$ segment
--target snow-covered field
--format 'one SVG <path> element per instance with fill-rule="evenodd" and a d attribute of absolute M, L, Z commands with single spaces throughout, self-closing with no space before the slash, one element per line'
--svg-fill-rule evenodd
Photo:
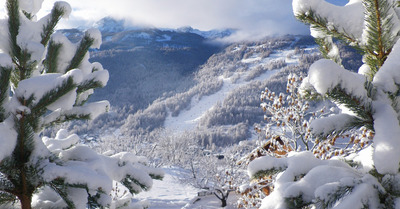
<path fill-rule="evenodd" d="M 179 179 L 185 171 L 181 169 L 177 168 L 164 168 L 165 173 L 165 177 L 162 181 L 158 180 L 154 180 L 152 189 L 150 191 L 146 192 L 139 193 L 135 198 L 141 200 L 146 200 L 150 205 L 149 209 L 178 209 L 182 208 L 189 209 L 213 209 L 220 208 L 221 202 L 213 195 L 202 197 L 197 197 L 197 189 L 189 185 L 182 184 Z M 233 209 L 236 201 L 236 197 L 234 193 L 231 193 L 228 199 L 228 206 L 224 209 Z"/>

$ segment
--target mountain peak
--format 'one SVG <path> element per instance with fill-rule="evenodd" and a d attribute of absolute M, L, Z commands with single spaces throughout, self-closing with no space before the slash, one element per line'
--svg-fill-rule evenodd
<path fill-rule="evenodd" d="M 96 22 L 93 26 L 96 28 L 97 28 L 102 32 L 114 32 L 112 33 L 124 31 L 125 29 L 124 25 L 125 21 L 126 20 L 118 20 L 111 17 L 105 17 L 100 20 Z"/>
<path fill-rule="evenodd" d="M 227 37 L 233 34 L 236 31 L 233 29 L 216 29 L 207 31 L 203 31 L 198 29 L 195 29 L 190 26 L 186 26 L 176 29 L 177 32 L 186 33 L 192 33 L 197 34 L 207 39 L 212 39 L 210 40 Z"/>

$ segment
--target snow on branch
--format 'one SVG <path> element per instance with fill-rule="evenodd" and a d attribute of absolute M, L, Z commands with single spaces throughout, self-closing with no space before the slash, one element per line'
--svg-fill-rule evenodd
<path fill-rule="evenodd" d="M 395 93 L 398 91 L 398 87 L 400 84 L 400 74 L 398 69 L 400 69 L 400 41 L 397 41 L 392 50 L 392 52 L 388 57 L 384 64 L 376 74 L 373 80 L 374 85 L 379 87 L 382 91 L 391 93 Z"/>
<path fill-rule="evenodd" d="M 151 188 L 153 179 L 163 178 L 163 172 L 158 169 L 150 168 L 142 158 L 124 153 L 110 156 L 97 153 L 87 146 L 79 144 L 80 138 L 76 135 L 68 135 L 67 130 L 60 130 L 55 138 L 42 137 L 42 129 L 61 123 L 73 120 L 90 120 L 109 110 L 110 106 L 108 101 L 85 103 L 96 88 L 102 87 L 107 84 L 109 77 L 108 71 L 104 69 L 100 63 L 90 63 L 89 48 L 99 48 L 101 44 L 101 33 L 95 29 L 88 30 L 80 42 L 73 43 L 64 35 L 59 32 L 54 33 L 58 21 L 69 16 L 71 8 L 67 2 L 56 2 L 50 14 L 37 21 L 36 14 L 40 8 L 43 0 L 6 0 L 7 19 L 0 20 L 0 103 L 0 184 L 0 205 L 18 200 L 22 208 L 71 208 L 136 207 L 132 200 L 133 194 Z M 124 197 L 111 198 L 111 193 L 115 186 L 115 182 L 126 185 Z"/>
<path fill-rule="evenodd" d="M 325 37 L 321 32 L 328 33 L 338 38 L 344 39 L 348 42 L 358 44 L 363 32 L 364 13 L 361 1 L 354 0 L 349 2 L 346 6 L 337 6 L 329 3 L 324 0 L 293 0 L 293 12 L 296 17 L 310 25 L 313 30 L 312 35 L 316 38 Z"/>
<path fill-rule="evenodd" d="M 364 87 L 364 83 L 366 82 L 366 77 L 362 75 L 348 71 L 343 68 L 336 63 L 331 60 L 323 59 L 312 64 L 309 70 L 307 78 L 305 78 L 305 84 L 301 84 L 304 86 L 308 83 L 312 85 L 316 90 L 320 94 L 324 95 L 330 91 L 337 86 L 340 85 L 347 93 L 359 98 L 367 98 L 367 92 Z"/>

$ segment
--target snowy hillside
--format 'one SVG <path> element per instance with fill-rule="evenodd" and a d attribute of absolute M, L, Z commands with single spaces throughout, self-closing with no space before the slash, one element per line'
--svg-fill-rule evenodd
<path fill-rule="evenodd" d="M 281 62 L 290 65 L 295 65 L 299 63 L 300 54 L 295 54 L 295 49 L 289 48 L 272 52 L 268 57 L 262 59 L 261 54 L 255 54 L 248 58 L 239 61 L 248 65 L 249 70 L 244 72 L 235 72 L 228 76 L 221 75 L 217 78 L 223 83 L 221 89 L 210 95 L 205 96 L 199 100 L 196 96 L 192 100 L 188 108 L 180 112 L 178 116 L 175 117 L 169 114 L 165 121 L 164 125 L 166 129 L 170 129 L 173 133 L 188 131 L 192 130 L 198 126 L 200 121 L 206 117 L 207 117 L 207 113 L 211 112 L 218 104 L 223 103 L 228 96 L 229 95 L 251 83 L 258 81 L 262 82 L 267 80 L 282 69 L 284 67 L 279 67 L 274 69 L 266 70 L 259 75 L 250 80 L 245 79 L 259 67 L 266 68 L 273 63 L 277 63 Z M 315 52 L 315 47 L 310 46 L 304 49 L 304 52 L 310 54 Z M 263 47 L 262 45 L 256 47 Z"/>
<path fill-rule="evenodd" d="M 174 133 L 192 132 L 194 136 L 205 145 L 215 144 L 221 146 L 233 144 L 251 137 L 252 124 L 262 122 L 263 114 L 260 106 L 259 92 L 269 85 L 280 91 L 284 91 L 285 76 L 290 72 L 304 72 L 310 61 L 318 57 L 315 46 L 308 42 L 308 37 L 298 37 L 290 36 L 273 39 L 269 39 L 256 43 L 242 43 L 229 46 L 222 52 L 214 55 L 196 72 L 193 86 L 186 91 L 166 98 L 158 99 L 146 109 L 130 115 L 122 128 L 123 134 L 132 135 L 142 134 L 140 130 L 152 131 L 163 127 Z"/>

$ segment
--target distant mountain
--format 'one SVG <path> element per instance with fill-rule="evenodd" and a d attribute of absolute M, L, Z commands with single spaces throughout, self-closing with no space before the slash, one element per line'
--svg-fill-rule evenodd
<path fill-rule="evenodd" d="M 137 26 L 127 25 L 125 19 L 117 19 L 110 17 L 105 17 L 93 24 L 93 27 L 97 28 L 103 33 L 115 33 L 124 31 L 128 31 L 144 29 L 155 29 L 149 27 Z M 164 31 L 168 31 L 182 33 L 190 33 L 200 35 L 206 39 L 211 40 L 228 37 L 237 31 L 233 29 L 216 29 L 207 31 L 203 31 L 198 29 L 195 29 L 189 26 L 179 28 L 175 29 L 166 28 L 162 29 L 159 28 L 159 30 Z"/>
<path fill-rule="evenodd" d="M 111 75 L 108 84 L 104 89 L 97 89 L 91 98 L 93 101 L 106 99 L 110 101 L 112 106 L 111 112 L 100 117 L 89 125 L 74 123 L 72 129 L 79 134 L 103 135 L 107 132 L 114 131 L 131 143 L 135 139 L 156 140 L 160 130 L 167 129 L 169 133 L 186 135 L 204 145 L 226 146 L 252 137 L 253 124 L 263 122 L 263 113 L 259 105 L 259 94 L 266 86 L 277 92 L 285 91 L 287 74 L 291 72 L 306 72 L 310 64 L 320 57 L 315 43 L 310 36 L 287 36 L 267 38 L 256 42 L 243 42 L 226 45 L 211 44 L 210 39 L 223 37 L 224 32 L 201 32 L 189 27 L 173 30 L 150 28 L 124 28 L 123 22 L 110 19 L 103 19 L 97 25 L 102 31 L 103 43 L 100 49 L 91 51 L 91 61 L 101 62 Z M 357 69 L 360 64 L 353 61 L 354 51 L 346 50 L 342 55 L 343 65 L 348 69 Z M 61 31 L 76 42 L 82 35 L 82 31 L 75 29 Z M 226 36 L 230 33 L 227 29 Z"/>
<path fill-rule="evenodd" d="M 124 27 L 124 20 L 117 20 L 110 18 L 104 18 L 94 25 L 101 30 L 103 37 L 103 43 L 100 49 L 91 51 L 91 61 L 99 62 L 109 71 L 110 75 L 109 83 L 105 88 L 96 90 L 96 92 L 91 98 L 91 100 L 98 100 L 105 99 L 109 100 L 114 107 L 119 107 L 132 106 L 132 112 L 146 107 L 156 99 L 162 96 L 169 96 L 187 89 L 192 85 L 193 73 L 213 55 L 221 50 L 223 46 L 209 43 L 208 39 L 195 33 L 175 30 L 162 30 L 154 28 L 140 28 Z M 82 36 L 83 31 L 76 29 L 61 30 L 65 34 L 73 41 L 78 42 Z"/>
<path fill-rule="evenodd" d="M 129 115 L 121 129 L 121 133 L 127 137 L 150 138 L 163 129 L 177 137 L 183 135 L 197 141 L 204 146 L 213 146 L 222 147 L 234 144 L 257 136 L 254 130 L 254 124 L 263 124 L 264 114 L 260 106 L 260 92 L 267 87 L 272 91 L 285 93 L 288 73 L 307 73 L 310 65 L 321 57 L 316 44 L 310 36 L 288 36 L 269 38 L 255 42 L 244 42 L 232 44 L 220 52 L 212 56 L 196 71 L 192 86 L 185 91 L 166 97 L 160 98 L 153 102 L 148 108 Z M 361 64 L 353 61 L 355 57 L 360 56 L 353 50 L 342 50 L 343 65 L 350 70 L 357 70 Z M 162 131 L 161 135 L 166 135 Z"/>
<path fill-rule="evenodd" d="M 276 38 L 270 38 L 256 42 L 245 42 L 233 44 L 227 47 L 222 51 L 210 57 L 205 64 L 198 69 L 195 75 L 193 85 L 185 91 L 166 97 L 161 98 L 153 102 L 148 108 L 129 115 L 121 130 L 123 134 L 131 137 L 150 134 L 154 131 L 165 128 L 171 133 L 178 134 L 184 134 L 195 139 L 205 146 L 209 145 L 224 146 L 234 144 L 252 137 L 254 123 L 262 123 L 264 114 L 260 106 L 260 92 L 267 86 L 277 92 L 285 92 L 287 75 L 292 72 L 305 72 L 313 61 L 320 58 L 316 46 L 311 37 L 305 36 L 286 36 Z"/>
<path fill-rule="evenodd" d="M 104 17 L 106 18 L 103 18 L 94 24 L 93 27 L 98 28 L 101 32 L 105 33 L 104 32 L 116 33 L 125 30 L 125 25 L 124 27 L 125 21 L 123 20 L 117 20 L 113 18 L 109 17 Z"/>
<path fill-rule="evenodd" d="M 203 37 L 211 40 L 223 38 L 227 37 L 235 33 L 235 30 L 233 29 L 214 30 L 207 31 L 203 31 L 196 29 L 193 28 L 189 26 L 185 26 L 187 27 L 183 27 L 176 29 L 176 31 L 186 33 L 194 33 L 199 35 Z"/>

